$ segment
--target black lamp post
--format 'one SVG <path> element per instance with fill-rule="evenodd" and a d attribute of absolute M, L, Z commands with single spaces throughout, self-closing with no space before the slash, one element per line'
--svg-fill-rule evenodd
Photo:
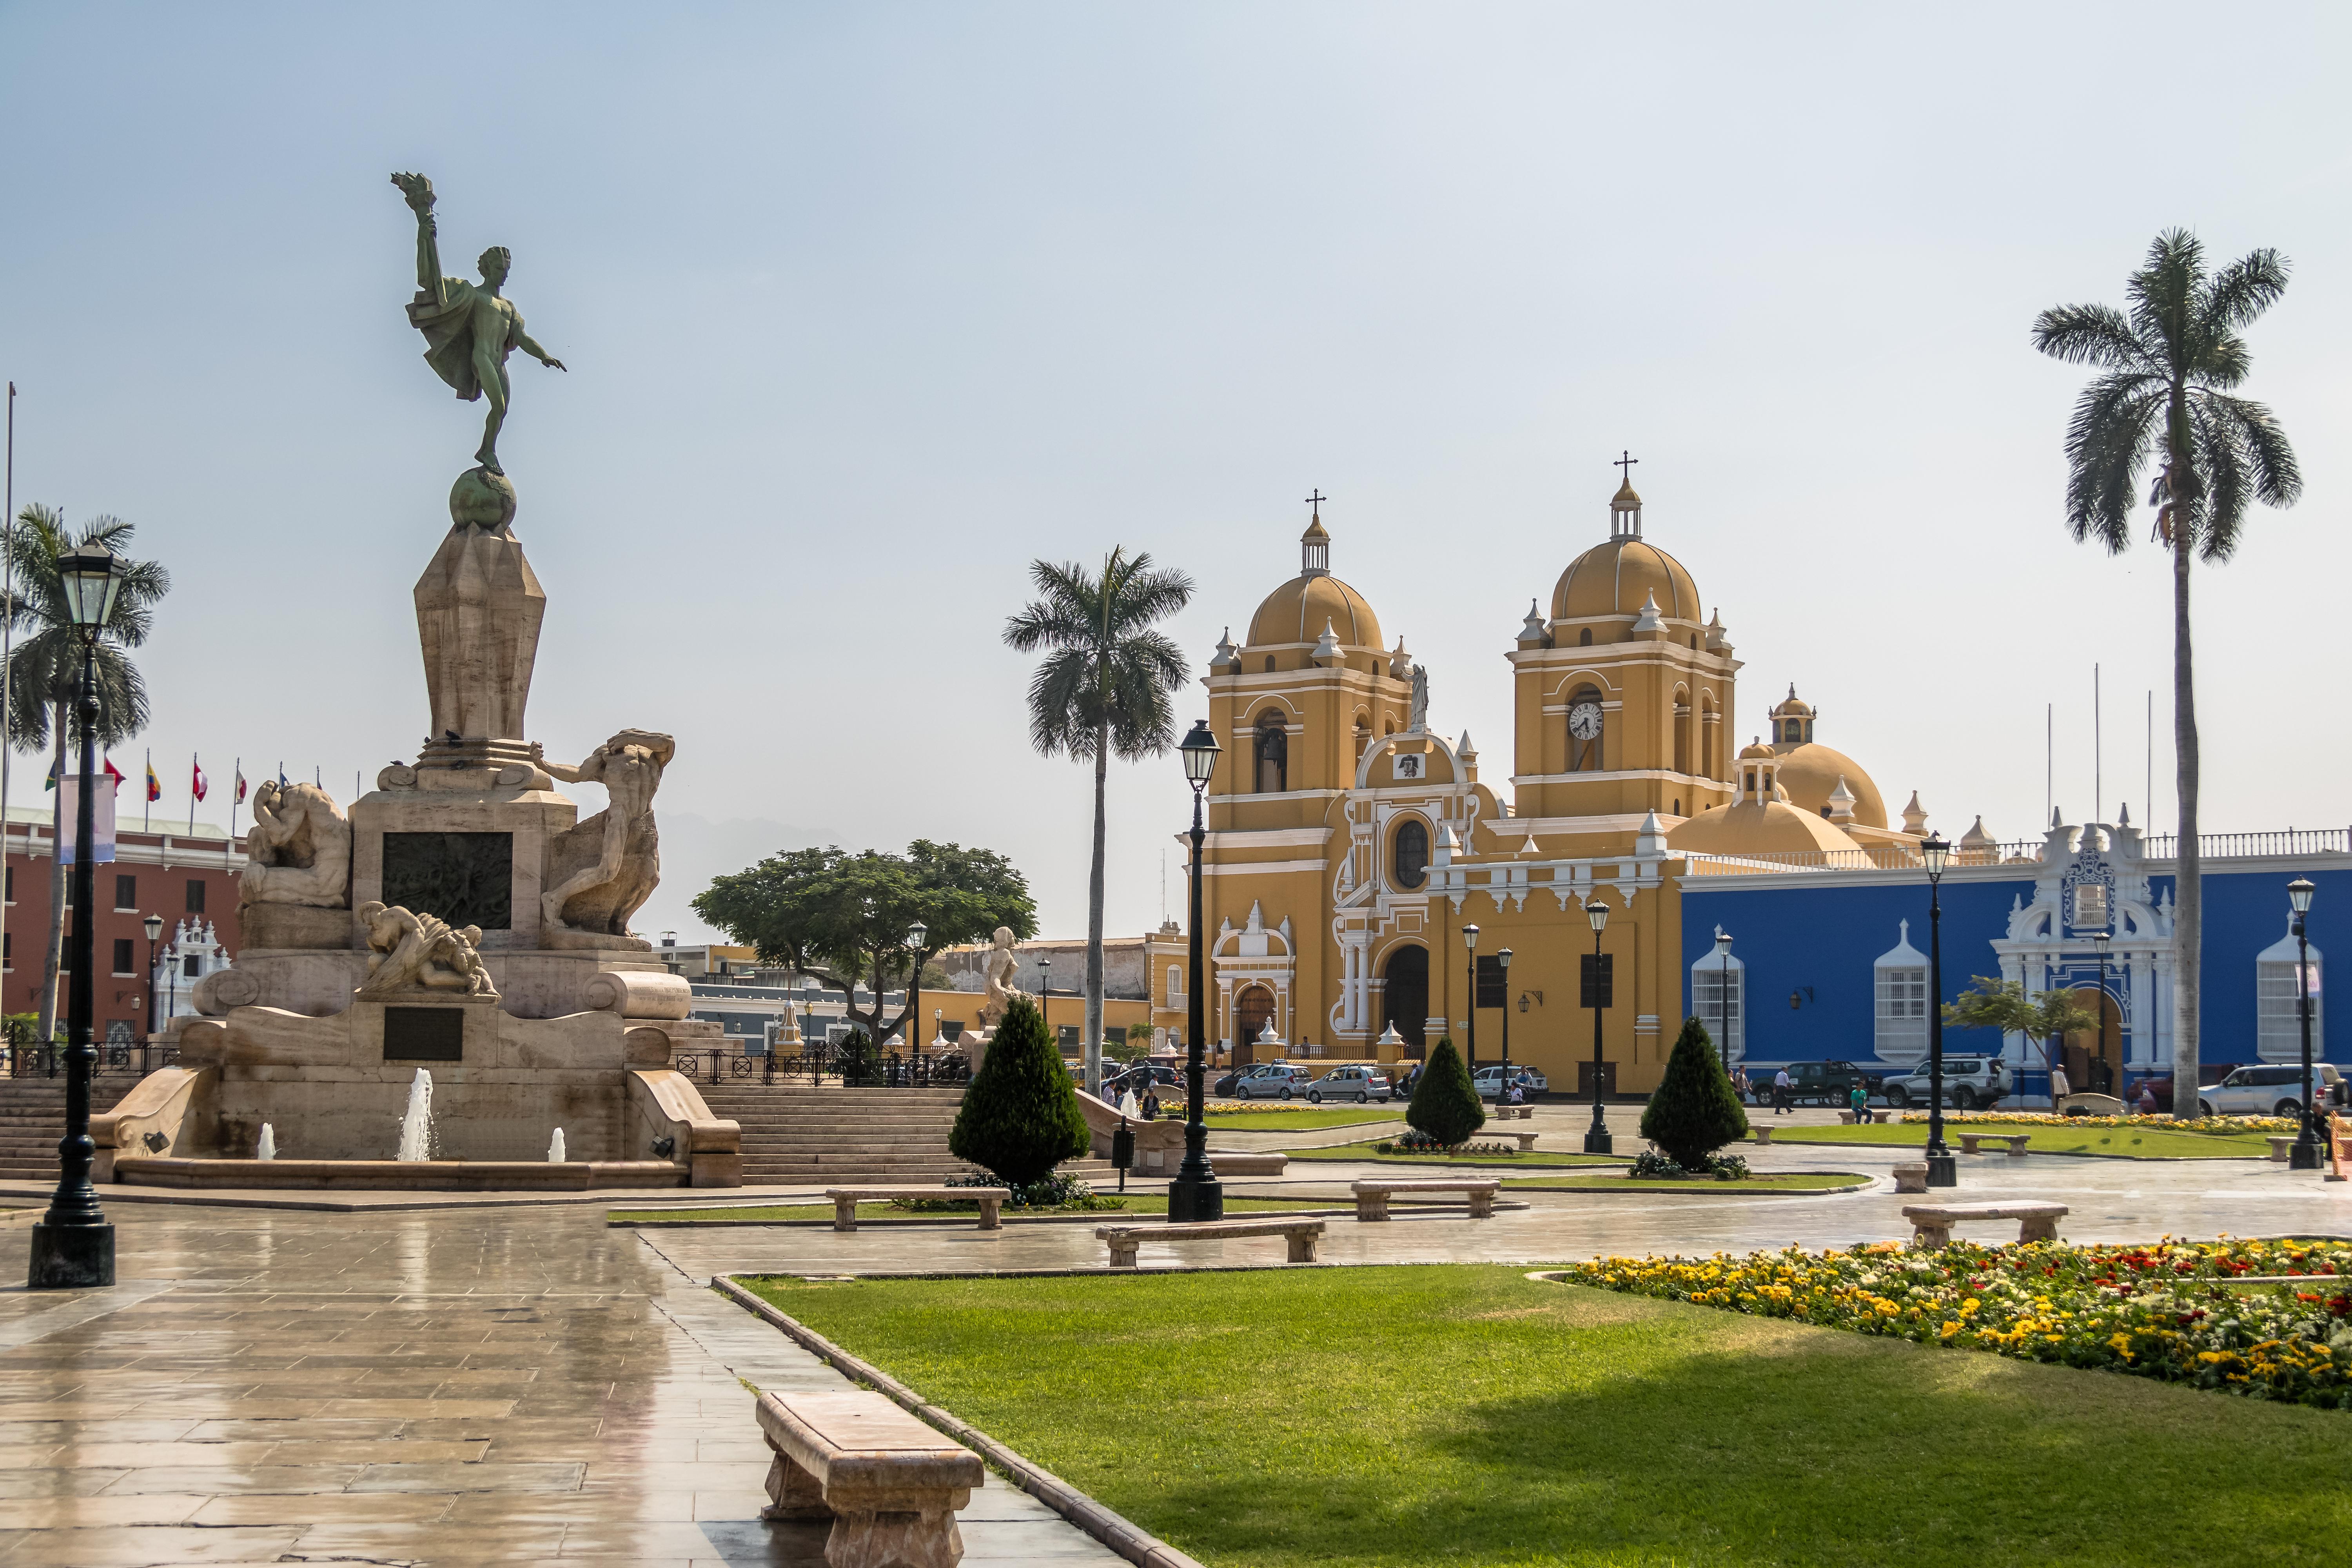
<path fill-rule="evenodd" d="M 157 1009 L 158 952 L 161 935 L 164 922 L 160 915 L 149 915 L 143 921 L 144 931 L 150 945 L 148 1033 L 151 1037 L 158 1030 Z"/>
<path fill-rule="evenodd" d="M 1715 939 L 1718 954 L 1718 1024 L 1717 1036 L 1720 1059 L 1726 1077 L 1729 1075 L 1728 1034 L 1728 965 L 1733 940 L 1729 933 L 1718 931 Z"/>
<path fill-rule="evenodd" d="M 59 1145 L 60 1180 L 44 1218 L 32 1229 L 28 1284 L 33 1289 L 105 1287 L 115 1283 L 115 1238 L 90 1179 L 95 1147 L 89 1132 L 90 1089 L 95 1054 L 91 1040 L 94 1008 L 94 805 L 96 781 L 95 731 L 100 715 L 93 665 L 97 641 L 115 605 L 125 572 L 121 559 L 102 547 L 88 544 L 58 559 L 61 583 L 83 654 L 75 706 L 80 747 L 71 903 L 73 922 L 68 1012 L 67 1124 Z"/>
<path fill-rule="evenodd" d="M 2316 889 L 2309 879 L 2298 877 L 2288 889 L 2298 952 L 2298 1004 L 2301 1036 L 2302 1110 L 2297 1141 L 2289 1152 L 2291 1169 L 2317 1170 L 2322 1163 L 2313 1084 L 2312 1024 L 2305 919 Z"/>
<path fill-rule="evenodd" d="M 1507 975 L 1513 955 L 1511 948 L 1506 947 L 1498 951 L 1496 957 L 1504 985 L 1503 1026 L 1501 1053 L 1502 1072 L 1497 1086 L 1496 1101 L 1498 1108 L 1506 1103 L 1511 1077 L 1509 1049 L 1510 1009 L 1508 1003 Z"/>
<path fill-rule="evenodd" d="M 1468 995 L 1466 1026 L 1466 1069 L 1472 1078 L 1474 1088 L 1476 1068 L 1475 1053 L 1475 1021 L 1478 1005 L 1476 984 L 1475 952 L 1481 928 L 1475 923 L 1465 923 L 1461 929 L 1461 937 L 1465 949 L 1468 981 Z"/>
<path fill-rule="evenodd" d="M 1050 973 L 1053 962 L 1050 957 L 1041 957 L 1039 961 L 1040 975 L 1040 1002 L 1041 1020 L 1054 1042 L 1055 1052 L 1058 1058 L 1060 1049 L 1058 1037 L 1054 1034 L 1050 1015 Z"/>
<path fill-rule="evenodd" d="M 2094 933 L 2092 939 L 2098 960 L 2097 993 L 2099 1000 L 2099 1016 L 2098 1054 L 2102 1072 L 2105 1071 L 2105 1062 L 2108 959 L 2111 931 L 2104 930 Z M 2122 1068 L 2122 1052 L 2119 1048 L 2113 1089 L 2120 1104 L 2126 1086 Z"/>
<path fill-rule="evenodd" d="M 1187 1116 L 1184 1159 L 1169 1189 L 1168 1213 L 1171 1223 L 1214 1221 L 1223 1218 L 1223 1192 L 1205 1152 L 1202 898 L 1205 837 L 1202 795 L 1214 771 L 1220 747 L 1205 719 L 1199 721 L 1179 746 L 1187 779 L 1194 794 L 1195 806 L 1192 829 L 1187 1018 Z"/>
<path fill-rule="evenodd" d="M 1583 907 L 1595 938 L 1591 983 L 1588 993 L 1593 1016 L 1592 1121 L 1584 1140 L 1585 1153 L 1613 1154 L 1613 1139 L 1606 1124 L 1603 1098 L 1604 1063 L 1602 1036 L 1601 936 L 1610 915 L 1609 907 L 1596 896 Z"/>
<path fill-rule="evenodd" d="M 1940 920 L 1939 882 L 1949 861 L 1950 845 L 1937 834 L 1931 834 L 1920 847 L 1931 889 L 1930 926 L 1931 930 L 1929 1008 L 1930 1106 L 1928 1136 L 1926 1149 L 1927 1184 L 1933 1188 L 1957 1186 L 1957 1162 L 1944 1141 L 1944 1106 L 1940 966 Z"/>
<path fill-rule="evenodd" d="M 920 970 L 923 960 L 923 945 L 929 933 L 926 924 L 918 920 L 908 928 L 908 940 L 911 954 L 908 1005 L 906 1011 L 908 1040 L 911 1068 L 912 1058 L 919 1055 L 925 1044 L 919 1039 L 920 1019 Z"/>

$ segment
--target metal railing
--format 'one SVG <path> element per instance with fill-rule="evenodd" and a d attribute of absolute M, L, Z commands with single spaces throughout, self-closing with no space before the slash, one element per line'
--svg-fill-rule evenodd
<path fill-rule="evenodd" d="M 2294 829 L 2198 835 L 2200 857 L 2210 859 L 2265 857 L 2289 857 L 2352 853 L 2352 828 L 2306 830 Z M 2149 859 L 2172 859 L 2178 853 L 2178 835 L 2158 834 L 2146 837 L 2143 855 Z"/>
<path fill-rule="evenodd" d="M 163 1043 L 97 1043 L 93 1078 L 125 1077 L 135 1079 L 175 1063 L 179 1047 Z M 24 1044 L 0 1045 L 0 1077 L 63 1079 L 67 1069 L 67 1047 L 58 1044 Z"/>
<path fill-rule="evenodd" d="M 671 1068 L 698 1082 L 718 1085 L 820 1085 L 829 1079 L 846 1087 L 909 1088 L 959 1087 L 971 1081 L 971 1060 L 960 1052 L 862 1053 L 819 1046 L 793 1054 L 747 1052 L 724 1047 L 674 1052 Z"/>
<path fill-rule="evenodd" d="M 1849 850 L 1766 851 L 1729 854 L 1690 852 L 1684 854 L 1693 876 L 1760 875 L 1793 871 L 1921 871 L 1924 866 L 1916 849 L 1899 846 L 1869 846 Z M 2352 854 L 2352 829 L 2286 830 L 2200 835 L 2200 854 L 2207 860 L 2270 857 L 2288 858 Z M 2044 839 L 2007 840 L 1982 848 L 1956 848 L 1950 861 L 1955 868 L 2003 865 L 2037 865 L 2042 863 Z M 2141 855 L 2147 861 L 2168 861 L 2176 857 L 2178 836 L 2159 833 L 2143 838 Z"/>

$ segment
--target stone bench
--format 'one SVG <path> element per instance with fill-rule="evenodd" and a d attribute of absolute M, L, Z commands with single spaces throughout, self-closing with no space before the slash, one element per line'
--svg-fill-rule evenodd
<path fill-rule="evenodd" d="M 1895 1163 L 1891 1169 L 1896 1193 L 1901 1194 L 1925 1194 L 1927 1190 L 1927 1166 L 1924 1161 Z"/>
<path fill-rule="evenodd" d="M 2288 1163 L 2291 1151 L 2298 1140 L 2299 1134 L 2267 1135 L 2270 1151 L 2268 1158 L 2272 1163 Z"/>
<path fill-rule="evenodd" d="M 954 1515 L 986 1481 L 982 1459 L 904 1411 L 879 1393 L 845 1389 L 809 1393 L 761 1394 L 756 1405 L 759 1426 L 773 1456 L 765 1488 L 772 1501 L 761 1513 L 768 1521 L 832 1520 L 824 1559 L 836 1568 L 905 1564 L 908 1568 L 955 1568 L 964 1551 Z"/>
<path fill-rule="evenodd" d="M 835 1205 L 835 1230 L 853 1233 L 857 1227 L 856 1209 L 859 1201 L 885 1201 L 906 1198 L 975 1201 L 979 1204 L 978 1228 L 988 1231 L 1001 1228 L 1001 1207 L 1008 1193 L 1003 1188 L 952 1186 L 941 1184 L 902 1184 L 826 1188 L 825 1195 Z"/>
<path fill-rule="evenodd" d="M 1531 1119 L 1533 1105 L 1525 1103 L 1517 1105 L 1498 1104 L 1492 1108 L 1490 1114 L 1496 1120 L 1521 1119 Z"/>
<path fill-rule="evenodd" d="M 1867 1113 L 1868 1121 L 1861 1124 L 1887 1124 L 1893 1113 L 1888 1110 L 1875 1110 Z M 1849 1125 L 1857 1125 L 1856 1113 L 1849 1110 L 1838 1112 L 1841 1124 Z"/>
<path fill-rule="evenodd" d="M 1110 1265 L 1115 1268 L 1137 1268 L 1138 1249 L 1146 1237 L 1161 1240 L 1226 1239 L 1282 1235 L 1287 1244 L 1286 1262 L 1306 1263 L 1317 1261 L 1317 1248 L 1325 1229 L 1324 1220 L 1293 1217 L 1171 1224 L 1148 1226 L 1106 1226 L 1096 1229 L 1096 1237 L 1108 1244 Z"/>
<path fill-rule="evenodd" d="M 1988 1142 L 2006 1144 L 2009 1156 L 2021 1158 L 2026 1155 L 2030 1134 L 1998 1134 L 1979 1132 L 1962 1132 L 1958 1134 L 1962 1152 L 1968 1154 L 1979 1154 L 1982 1152 L 1980 1145 Z"/>
<path fill-rule="evenodd" d="M 2069 1212 L 2067 1205 L 2056 1204 L 2017 1204 L 1976 1205 L 1906 1205 L 1901 1212 L 1915 1225 L 1914 1245 L 1936 1248 L 1949 1244 L 1952 1225 L 1963 1221 L 2013 1219 L 2020 1221 L 2020 1243 L 2056 1240 L 2056 1221 Z"/>
<path fill-rule="evenodd" d="M 1287 1155 L 1280 1152 L 1209 1151 L 1204 1152 L 1217 1175 L 1282 1175 L 1286 1168 Z"/>
<path fill-rule="evenodd" d="M 1467 1195 L 1472 1218 L 1490 1218 L 1500 1183 L 1496 1178 L 1481 1179 L 1360 1179 L 1351 1184 L 1359 1222 L 1379 1222 L 1390 1220 L 1389 1198 L 1399 1194 L 1461 1193 Z"/>
<path fill-rule="evenodd" d="M 1752 1125 L 1750 1129 L 1755 1142 L 1760 1146 L 1769 1146 L 1772 1142 L 1773 1128 L 1768 1125 L 1757 1126 Z"/>
<path fill-rule="evenodd" d="M 1504 1131 L 1498 1136 L 1515 1139 L 1518 1145 L 1518 1152 L 1532 1152 L 1540 1133 L 1529 1131 Z"/>

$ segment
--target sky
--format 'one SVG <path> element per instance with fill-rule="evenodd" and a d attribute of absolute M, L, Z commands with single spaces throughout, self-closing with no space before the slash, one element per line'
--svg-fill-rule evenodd
<path fill-rule="evenodd" d="M 2352 408 L 2352 110 L 2341 7 L 2242 6 L 2217 57 L 2209 6 L 1811 7 L 1250 4 L 498 5 L 430 26 L 393 5 L 0 5 L 0 372 L 17 384 L 14 499 L 126 519 L 175 584 L 142 651 L 155 721 L 117 763 L 155 753 L 167 816 L 188 811 L 188 767 L 320 778 L 338 798 L 419 747 L 428 719 L 410 599 L 480 423 L 432 374 L 401 309 L 414 287 L 414 225 L 389 173 L 435 180 L 446 272 L 496 242 L 515 255 L 508 292 L 563 374 L 519 357 L 501 457 L 522 498 L 516 527 L 548 595 L 528 737 L 571 761 L 625 726 L 678 738 L 658 801 L 666 879 L 636 925 L 702 937 L 688 901 L 715 875 L 808 844 L 898 849 L 918 837 L 997 848 L 1029 877 L 1047 935 L 1085 932 L 1091 773 L 1027 744 L 1024 659 L 1001 642 L 1032 563 L 1142 549 L 1199 585 L 1169 630 L 1199 662 L 1297 567 L 1307 494 L 1323 492 L 1334 566 L 1431 672 L 1433 724 L 1507 760 L 1513 637 L 1574 555 L 1604 537 L 1619 452 L 1632 450 L 1648 537 L 1685 563 L 1738 649 L 1743 732 L 1793 683 L 1822 712 L 1818 734 L 1947 831 L 2032 836 L 2046 806 L 2172 822 L 2169 573 L 2146 543 L 2115 558 L 2066 534 L 2062 436 L 2084 373 L 2035 355 L 2029 325 L 2050 304 L 2114 300 L 2159 228 L 2192 227 L 2221 258 L 2275 246 L 2294 280 L 2251 336 L 2253 395 L 2278 411 L 2307 480 L 2299 506 L 2252 517 L 2242 550 L 2194 586 L 2207 831 L 2347 824 L 2352 745 L 2311 618 L 2352 574 L 2343 433 Z M 1107 928 L 1134 935 L 1181 909 L 1188 792 L 1174 755 L 1111 769 Z M 2105 690 L 2103 771 L 2092 741 L 2094 664 Z"/>

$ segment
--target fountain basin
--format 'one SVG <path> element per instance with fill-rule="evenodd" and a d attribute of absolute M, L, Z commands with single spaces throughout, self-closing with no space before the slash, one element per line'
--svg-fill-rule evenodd
<path fill-rule="evenodd" d="M 679 1187 L 688 1184 L 688 1168 L 669 1160 L 609 1162 L 328 1160 L 155 1157 L 125 1155 L 114 1160 L 112 1179 L 120 1184 L 189 1189 L 265 1189 L 507 1192 Z"/>

